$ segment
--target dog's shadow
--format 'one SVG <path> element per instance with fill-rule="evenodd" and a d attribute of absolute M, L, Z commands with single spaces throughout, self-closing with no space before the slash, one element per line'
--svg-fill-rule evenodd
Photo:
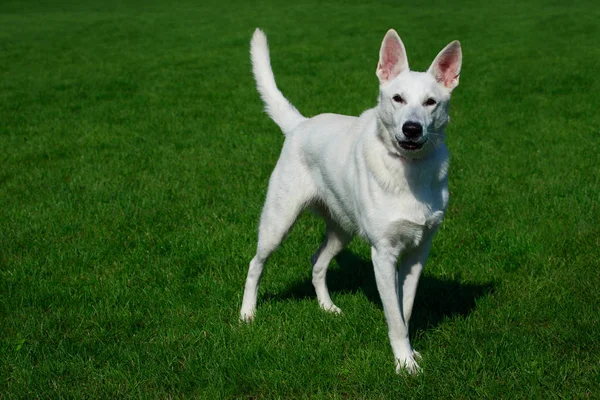
<path fill-rule="evenodd" d="M 445 280 L 429 276 L 423 275 L 419 283 L 411 323 L 411 334 L 421 330 L 426 330 L 434 328 L 445 319 L 460 316 L 467 316 L 475 308 L 477 299 L 494 292 L 494 284 L 491 282 L 483 284 L 474 284 L 464 283 L 457 280 Z M 339 267 L 329 269 L 327 275 L 327 285 L 333 296 L 337 293 L 351 293 L 362 292 L 368 300 L 382 309 L 382 305 L 376 285 L 372 263 L 357 256 L 348 250 L 344 250 L 335 258 Z M 282 292 L 266 294 L 262 299 L 267 301 L 271 300 L 280 301 L 295 299 L 316 298 L 315 292 L 310 277 L 292 285 Z"/>

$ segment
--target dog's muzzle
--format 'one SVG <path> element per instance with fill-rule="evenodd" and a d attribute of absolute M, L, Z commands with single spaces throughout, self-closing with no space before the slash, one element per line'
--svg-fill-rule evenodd
<path fill-rule="evenodd" d="M 403 124 L 402 129 L 403 134 L 406 140 L 398 140 L 400 147 L 405 150 L 412 151 L 418 150 L 422 148 L 426 141 L 425 140 L 421 140 L 423 136 L 423 126 L 417 122 L 409 121 Z"/>

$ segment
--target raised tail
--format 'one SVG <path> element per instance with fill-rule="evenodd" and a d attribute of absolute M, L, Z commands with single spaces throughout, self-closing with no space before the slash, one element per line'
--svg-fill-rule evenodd
<path fill-rule="evenodd" d="M 263 31 L 257 28 L 254 33 L 251 40 L 251 57 L 254 76 L 257 84 L 257 88 L 265 104 L 265 110 L 283 131 L 284 135 L 286 135 L 305 119 L 291 103 L 285 98 L 276 85 L 272 69 L 270 63 L 269 51 L 266 37 Z"/>

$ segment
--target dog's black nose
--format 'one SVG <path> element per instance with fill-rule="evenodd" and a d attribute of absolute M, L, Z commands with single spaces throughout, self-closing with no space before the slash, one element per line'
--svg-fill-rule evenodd
<path fill-rule="evenodd" d="M 423 134 L 423 128 L 421 124 L 414 122 L 411 121 L 404 123 L 402 127 L 402 131 L 407 139 L 411 140 L 415 140 L 420 138 Z"/>

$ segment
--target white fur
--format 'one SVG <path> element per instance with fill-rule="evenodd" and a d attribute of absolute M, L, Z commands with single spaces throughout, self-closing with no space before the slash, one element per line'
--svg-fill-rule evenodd
<path fill-rule="evenodd" d="M 313 265 L 313 282 L 319 303 L 323 309 L 337 313 L 342 311 L 331 301 L 325 278 L 328 264 L 356 234 L 370 242 L 376 280 L 388 325 L 391 344 L 398 372 L 403 368 L 412 373 L 420 370 L 416 360 L 421 356 L 410 347 L 408 326 L 419 277 L 426 261 L 433 236 L 442 220 L 448 201 L 448 152 L 444 142 L 444 129 L 448 121 L 448 104 L 452 89 L 458 84 L 461 62 L 460 44 L 455 41 L 442 50 L 426 73 L 409 71 L 404 45 L 394 30 L 389 30 L 383 41 L 376 73 L 380 81 L 380 93 L 377 106 L 356 117 L 333 114 L 322 114 L 308 119 L 302 116 L 283 96 L 277 88 L 271 68 L 266 38 L 263 32 L 257 28 L 251 42 L 253 70 L 259 91 L 270 116 L 281 128 L 286 136 L 280 157 L 271 176 L 259 228 L 257 252 L 250 264 L 241 309 L 241 318 L 248 322 L 254 319 L 259 281 L 265 261 L 279 245 L 302 210 L 308 207 L 316 208 L 326 221 L 327 229 L 325 240 L 311 260 Z M 424 127 L 419 149 L 407 149 L 400 144 L 407 140 L 402 127 L 408 120 Z M 433 99 L 435 104 L 427 104 L 428 99 Z"/>

